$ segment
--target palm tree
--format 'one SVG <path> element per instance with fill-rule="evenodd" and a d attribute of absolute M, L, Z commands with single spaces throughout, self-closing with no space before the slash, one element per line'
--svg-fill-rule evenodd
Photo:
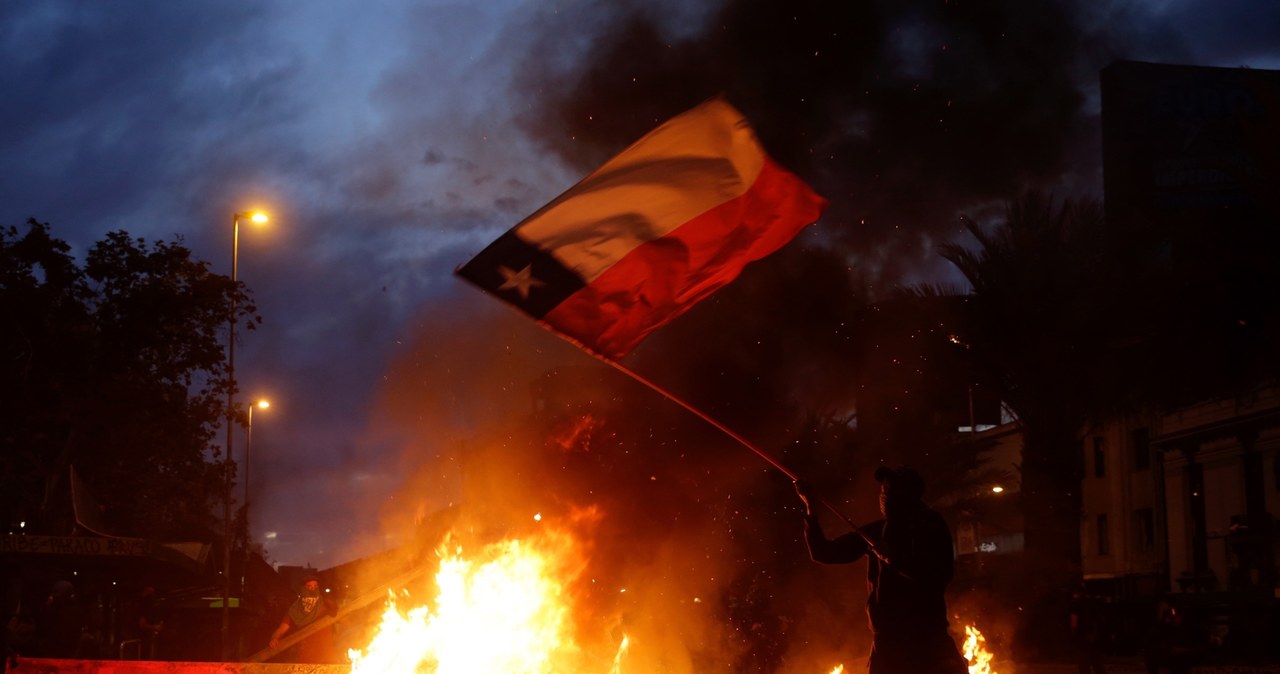
<path fill-rule="evenodd" d="M 1110 262 L 1101 206 L 1090 201 L 1056 203 L 1052 197 L 1031 193 L 1009 204 L 1003 221 L 989 231 L 966 217 L 964 224 L 979 244 L 973 249 L 953 244 L 944 247 L 941 254 L 963 274 L 971 286 L 964 323 L 955 341 L 965 347 L 985 385 L 994 388 L 1020 423 L 1024 440 L 1021 483 L 1026 526 L 1024 596 L 1046 603 L 1080 579 L 1080 529 L 1083 462 L 1080 433 L 1086 421 L 1112 408 L 1118 401 L 1117 338 L 1131 332 L 1125 327 L 1115 265 Z M 1043 639 L 1053 631 L 1028 610 L 1034 635 Z"/>

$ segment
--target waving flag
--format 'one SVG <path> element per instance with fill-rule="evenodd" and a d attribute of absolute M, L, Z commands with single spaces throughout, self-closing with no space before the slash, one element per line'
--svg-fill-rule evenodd
<path fill-rule="evenodd" d="M 767 156 L 744 117 L 724 100 L 713 99 L 661 125 L 500 237 L 457 271 L 459 275 L 527 313 L 539 322 L 597 354 L 617 361 L 650 334 L 738 276 L 744 266 L 777 250 L 819 217 L 827 202 Z"/>

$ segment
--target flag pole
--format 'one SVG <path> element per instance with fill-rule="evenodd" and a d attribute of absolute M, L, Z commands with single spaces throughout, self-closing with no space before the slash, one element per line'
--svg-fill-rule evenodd
<path fill-rule="evenodd" d="M 652 381 L 617 361 L 587 349 L 587 351 L 609 365 L 683 408 L 730 437 L 765 461 L 788 477 L 794 482 L 799 481 L 798 476 L 773 457 L 747 439 L 704 412 Z"/>
<path fill-rule="evenodd" d="M 799 477 L 772 456 L 741 435 L 722 423 L 656 383 L 613 359 L 602 355 L 538 321 L 540 325 L 584 350 L 588 353 L 683 408 L 730 437 L 778 470 L 795 482 L 799 482 Z M 863 539 L 871 552 L 879 556 L 875 543 L 867 533 L 822 496 L 815 495 L 820 503 L 840 519 Z"/>
<path fill-rule="evenodd" d="M 731 438 L 795 482 L 800 482 L 799 477 L 775 458 L 738 433 L 668 390 L 612 358 L 598 352 L 574 338 L 561 332 L 543 320 L 537 319 L 534 323 L 600 361 L 610 366 L 672 402 L 678 405 Z M 869 552 L 881 557 L 873 539 L 857 524 L 821 495 L 814 495 L 820 503 L 836 516 L 864 541 Z"/>

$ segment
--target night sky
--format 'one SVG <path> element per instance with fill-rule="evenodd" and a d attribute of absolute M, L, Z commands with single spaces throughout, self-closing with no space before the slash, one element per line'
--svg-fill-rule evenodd
<path fill-rule="evenodd" d="M 553 365 L 589 363 L 589 358 L 454 276 L 452 271 L 496 237 L 655 125 L 713 95 L 724 94 L 748 116 L 772 155 L 832 201 L 826 216 L 791 245 L 839 251 L 866 279 L 873 294 L 918 281 L 953 283 L 933 245 L 961 236 L 957 214 L 983 216 L 1023 188 L 1046 187 L 1061 195 L 1096 195 L 1101 184 L 1097 71 L 1115 59 L 1280 70 L 1280 4 L 1248 0 L 1135 2 L 704 2 L 380 2 L 82 2 L 0 2 L 0 224 L 20 226 L 34 216 L 82 253 L 112 230 L 161 241 L 177 236 L 221 273 L 230 274 L 232 213 L 261 207 L 273 216 L 265 227 L 242 223 L 238 274 L 255 295 L 264 323 L 241 337 L 235 362 L 243 398 L 266 396 L 273 406 L 254 415 L 251 523 L 274 562 L 326 568 L 397 542 L 382 526 L 389 511 L 434 511 L 457 500 L 443 456 L 474 431 L 529 407 L 528 382 Z M 433 471 L 442 478 L 409 501 L 402 490 L 407 475 Z M 392 422 L 418 408 L 431 433 L 401 433 Z M 419 398 L 396 398 L 408 377 Z"/>

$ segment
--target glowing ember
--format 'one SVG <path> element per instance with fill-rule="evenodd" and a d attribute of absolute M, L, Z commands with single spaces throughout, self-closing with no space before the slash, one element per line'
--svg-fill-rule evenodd
<path fill-rule="evenodd" d="M 986 639 L 977 628 L 970 625 L 965 626 L 966 637 L 963 648 L 963 653 L 968 663 L 969 674 L 998 674 L 989 666 L 994 656 L 986 647 Z"/>
<path fill-rule="evenodd" d="M 391 600 L 367 649 L 349 651 L 353 674 L 415 672 L 442 674 L 465 674 L 500 672 L 531 674 L 586 670 L 581 667 L 582 652 L 573 639 L 567 588 L 583 568 L 573 555 L 573 541 L 566 535 L 549 535 L 530 542 L 510 540 L 490 546 L 473 559 L 463 559 L 460 548 L 443 558 L 435 579 L 439 590 L 433 608 L 423 606 L 401 612 Z M 613 661 L 613 672 L 619 672 L 627 643 L 625 637 Z"/>

